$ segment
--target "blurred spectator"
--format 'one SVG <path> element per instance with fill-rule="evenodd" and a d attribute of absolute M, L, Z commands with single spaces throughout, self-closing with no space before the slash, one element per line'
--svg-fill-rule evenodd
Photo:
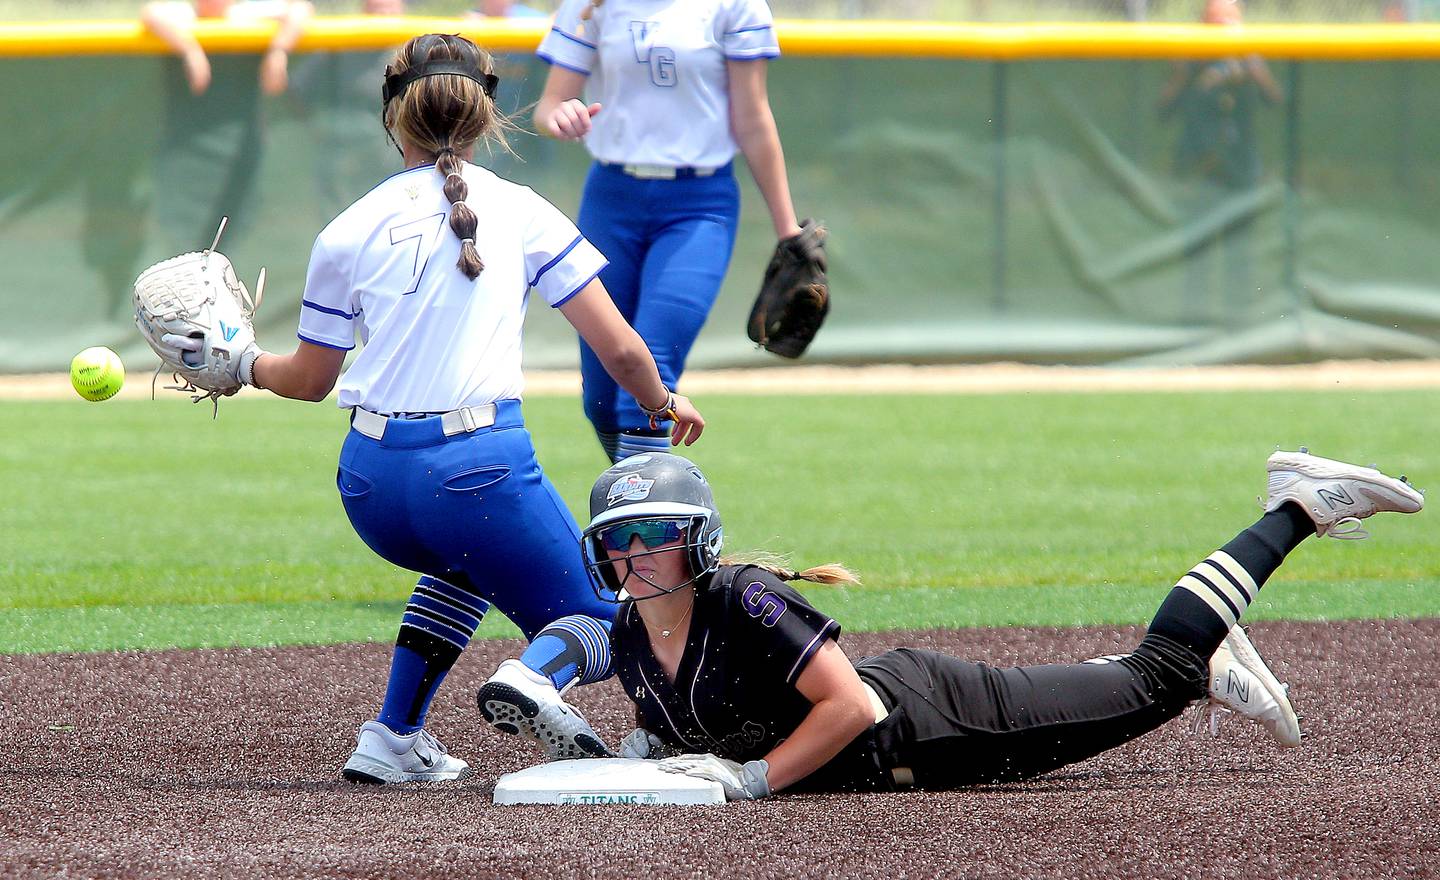
<path fill-rule="evenodd" d="M 260 92 L 276 95 L 287 90 L 289 56 L 314 8 L 303 0 L 199 0 L 194 4 L 180 0 L 162 0 L 144 5 L 140 16 L 146 27 L 174 50 L 180 70 L 168 70 L 164 80 L 167 93 L 166 112 L 158 152 L 156 206 L 166 251 L 187 250 L 208 243 L 222 215 L 229 215 L 232 222 L 226 237 L 232 240 L 247 224 L 249 202 L 263 147 Z M 194 36 L 194 24 L 201 19 L 219 19 L 239 25 L 277 19 L 278 30 L 259 62 L 251 54 L 220 54 L 211 59 Z"/>
<path fill-rule="evenodd" d="M 316 142 L 314 173 L 318 198 L 318 217 L 326 223 L 386 175 L 400 168 L 399 157 L 384 134 L 380 119 L 380 91 L 386 66 L 393 57 L 393 49 L 309 53 L 295 66 L 291 94 Z M 404 16 L 407 11 L 405 0 L 364 0 L 362 13 L 373 16 Z"/>
<path fill-rule="evenodd" d="M 313 14 L 313 4 L 299 0 L 198 0 L 193 4 L 184 0 L 157 0 L 142 7 L 141 19 L 147 28 L 171 47 L 183 63 L 186 78 L 194 95 L 201 95 L 207 91 L 212 81 L 211 61 L 193 34 L 193 26 L 198 19 L 223 19 L 232 23 L 248 24 L 267 19 L 279 20 L 280 25 L 261 61 L 258 80 L 267 95 L 283 93 L 288 83 L 288 57 L 303 31 L 304 24 Z"/>
<path fill-rule="evenodd" d="M 537 100 L 547 67 L 529 53 L 515 54 L 494 53 L 495 71 L 502 81 L 495 97 L 497 107 L 509 117 L 517 118 L 527 113 L 526 109 Z M 476 0 L 476 7 L 466 12 L 466 18 L 477 19 L 495 18 L 528 19 L 548 18 L 550 14 L 514 0 Z M 523 161 L 519 156 L 497 151 L 482 157 L 478 155 L 475 161 L 508 178 L 515 179 L 523 176 Z M 514 145 L 517 150 L 532 159 L 539 159 L 542 164 L 554 158 L 554 144 L 544 138 L 522 138 Z"/>
<path fill-rule="evenodd" d="M 478 0 L 477 6 L 466 14 L 470 18 L 548 18 L 548 14 L 539 10 L 513 0 Z"/>
<path fill-rule="evenodd" d="M 1188 218 L 1191 224 L 1213 222 L 1230 201 L 1253 190 L 1261 179 L 1261 158 L 1255 123 L 1260 103 L 1278 104 L 1284 95 L 1261 56 L 1255 55 L 1177 62 L 1159 100 L 1162 117 L 1180 115 L 1181 130 L 1176 150 L 1176 171 L 1181 178 L 1192 182 Z M 1243 212 L 1216 232 L 1199 239 L 1187 255 L 1185 299 L 1193 318 L 1211 304 L 1231 315 L 1235 304 L 1248 301 L 1251 290 L 1250 267 L 1253 244 L 1253 214 Z M 1201 21 L 1220 26 L 1238 26 L 1242 21 L 1242 8 L 1238 0 L 1206 0 Z M 1215 300 L 1210 277 L 1211 252 L 1217 240 L 1224 257 L 1223 295 Z"/>

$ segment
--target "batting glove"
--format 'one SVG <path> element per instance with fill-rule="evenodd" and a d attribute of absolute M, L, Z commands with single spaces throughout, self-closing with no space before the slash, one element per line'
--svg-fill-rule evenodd
<path fill-rule="evenodd" d="M 719 782 L 723 787 L 727 801 L 756 799 L 768 797 L 771 793 L 767 777 L 769 764 L 763 760 L 750 761 L 743 765 L 711 754 L 686 754 L 661 760 L 658 765 L 661 770 Z"/>
<path fill-rule="evenodd" d="M 622 758 L 645 759 L 663 759 L 679 754 L 678 750 L 666 744 L 656 735 L 642 728 L 637 728 L 625 737 L 621 742 L 619 749 L 619 754 Z"/>

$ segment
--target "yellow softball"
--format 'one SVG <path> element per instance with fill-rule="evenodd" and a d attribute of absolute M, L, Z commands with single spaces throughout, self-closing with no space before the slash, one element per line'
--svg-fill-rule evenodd
<path fill-rule="evenodd" d="M 109 348 L 97 346 L 85 349 L 72 360 L 70 371 L 70 379 L 77 393 L 84 399 L 97 402 L 107 400 L 119 392 L 124 383 L 124 367 L 118 355 Z"/>

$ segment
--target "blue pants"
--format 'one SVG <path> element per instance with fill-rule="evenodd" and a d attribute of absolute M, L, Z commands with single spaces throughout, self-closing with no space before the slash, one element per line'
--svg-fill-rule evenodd
<path fill-rule="evenodd" d="M 528 641 L 553 620 L 573 613 L 609 620 L 615 608 L 596 597 L 585 571 L 575 520 L 538 464 L 531 437 L 523 425 L 519 400 L 505 400 L 497 403 L 497 421 L 492 427 L 445 437 L 438 417 L 414 420 L 391 419 L 381 441 L 351 430 L 342 446 L 337 482 L 346 512 L 360 537 L 381 557 L 398 566 L 441 579 L 485 598 L 520 627 Z"/>
<path fill-rule="evenodd" d="M 594 163 L 588 175 L 578 217 L 578 228 L 610 261 L 599 276 L 620 311 L 648 345 L 666 385 L 675 389 L 690 351 L 719 292 L 734 247 L 739 215 L 739 190 L 730 164 L 710 176 L 667 180 L 638 179 L 625 174 L 620 168 Z M 598 432 L 646 430 L 650 424 L 633 398 L 608 375 L 594 352 L 581 340 L 584 411 Z"/>

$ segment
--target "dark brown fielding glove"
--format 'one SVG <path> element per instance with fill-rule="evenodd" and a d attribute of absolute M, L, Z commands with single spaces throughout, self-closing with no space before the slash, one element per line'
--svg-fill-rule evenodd
<path fill-rule="evenodd" d="M 822 223 L 806 218 L 801 223 L 802 232 L 796 236 L 780 241 L 765 272 L 760 290 L 751 312 L 747 327 L 749 338 L 762 347 L 778 355 L 789 358 L 799 358 L 817 334 L 829 310 L 829 294 L 827 276 L 827 261 L 824 244 L 829 232 Z"/>

